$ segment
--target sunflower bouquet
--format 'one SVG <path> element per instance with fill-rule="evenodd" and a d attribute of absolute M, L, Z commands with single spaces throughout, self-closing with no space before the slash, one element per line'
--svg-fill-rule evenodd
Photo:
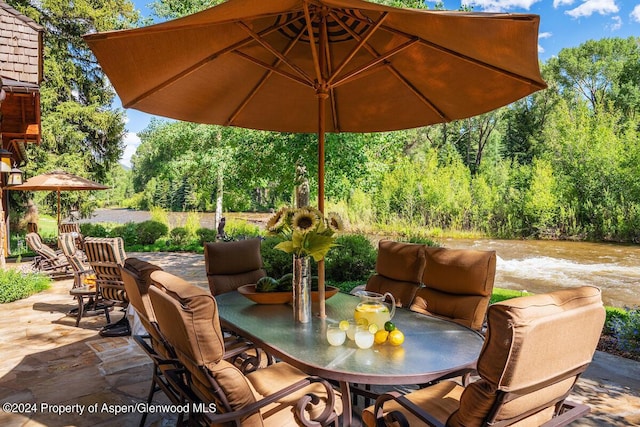
<path fill-rule="evenodd" d="M 331 247 L 335 246 L 335 233 L 343 230 L 343 221 L 337 213 L 329 213 L 326 217 L 317 209 L 310 207 L 297 208 L 297 209 L 284 207 L 274 214 L 267 223 L 267 229 L 270 234 L 282 237 L 283 241 L 275 246 L 275 248 L 299 257 L 311 256 L 316 262 L 324 258 Z"/>

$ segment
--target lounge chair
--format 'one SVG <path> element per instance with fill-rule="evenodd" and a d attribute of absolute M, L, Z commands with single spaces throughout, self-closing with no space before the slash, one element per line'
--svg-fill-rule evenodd
<path fill-rule="evenodd" d="M 63 233 L 58 236 L 59 241 L 58 245 L 66 258 L 68 263 L 73 271 L 74 279 L 74 283 L 73 288 L 82 286 L 83 282 L 83 278 L 94 274 L 93 270 L 87 262 L 83 252 L 79 250 L 76 245 L 76 236 L 71 233 Z"/>
<path fill-rule="evenodd" d="M 122 238 L 101 238 L 87 237 L 84 242 L 86 256 L 88 261 L 96 276 L 96 284 L 103 299 L 120 305 L 125 309 L 129 302 L 122 277 L 121 269 L 127 256 L 124 249 L 124 242 Z M 123 336 L 130 335 L 130 327 L 126 314 L 117 323 L 109 324 L 104 327 L 99 333 L 103 336 Z"/>
<path fill-rule="evenodd" d="M 58 228 L 58 233 L 61 234 L 66 233 L 70 233 L 74 236 L 74 240 L 76 247 L 80 250 L 84 250 L 84 237 L 81 231 L 79 223 L 61 223 Z"/>
<path fill-rule="evenodd" d="M 64 254 L 60 251 L 56 251 L 43 243 L 39 233 L 31 232 L 26 235 L 25 239 L 27 244 L 37 255 L 34 260 L 33 264 L 33 268 L 48 275 L 53 278 L 66 278 L 72 276 L 72 269 Z"/>
<path fill-rule="evenodd" d="M 335 424 L 341 411 L 341 401 L 329 383 L 317 377 L 310 377 L 292 366 L 282 362 L 260 369 L 245 375 L 232 364 L 224 360 L 224 343 L 215 299 L 210 293 L 166 272 L 157 271 L 150 274 L 154 285 L 148 289 L 162 335 L 173 347 L 186 372 L 179 370 L 167 372 L 168 378 L 183 390 L 183 396 L 192 406 L 200 404 L 207 409 L 215 404 L 216 412 L 189 413 L 190 421 L 201 421 L 208 425 L 236 424 L 245 426 L 254 425 L 276 426 L 309 425 L 309 419 L 318 421 L 314 425 L 328 425 Z"/>
<path fill-rule="evenodd" d="M 452 381 L 444 381 L 405 395 L 392 392 L 380 396 L 374 406 L 364 409 L 363 418 L 367 426 L 398 425 L 463 426 L 467 427 L 486 426 L 564 426 L 588 413 L 590 407 L 566 400 L 581 373 L 585 371 L 592 359 L 603 327 L 605 316 L 600 290 L 594 287 L 582 287 L 543 294 L 512 299 L 489 306 L 487 337 L 477 363 L 477 369 L 480 379 L 464 387 Z"/>

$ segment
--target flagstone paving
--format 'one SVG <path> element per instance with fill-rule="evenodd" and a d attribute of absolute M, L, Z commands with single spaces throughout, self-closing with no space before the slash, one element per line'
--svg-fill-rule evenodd
<path fill-rule="evenodd" d="M 83 318 L 79 326 L 75 328 L 75 318 L 65 314 L 77 305 L 68 293 L 72 280 L 55 281 L 52 288 L 29 298 L 0 306 L 0 401 L 3 405 L 0 415 L 0 426 L 16 427 L 113 426 L 125 427 L 138 425 L 141 414 L 135 405 L 145 401 L 150 385 L 152 363 L 130 338 L 101 338 L 97 331 L 106 323 L 103 315 Z M 597 351 L 593 363 L 578 383 L 571 399 L 591 405 L 592 413 L 573 423 L 572 426 L 621 426 L 640 425 L 640 363 Z M 207 288 L 203 256 L 195 254 L 132 253 L 128 254 L 153 262 L 201 287 Z M 149 414 L 147 426 L 160 427 L 175 425 L 177 414 Z M 156 393 L 154 404 L 169 403 L 162 393 Z M 112 320 L 117 320 L 122 314 L 117 310 L 112 313 Z M 116 410 L 129 412 L 116 414 Z"/>

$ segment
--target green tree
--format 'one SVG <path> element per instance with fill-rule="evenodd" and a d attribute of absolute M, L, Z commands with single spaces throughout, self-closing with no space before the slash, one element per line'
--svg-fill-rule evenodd
<path fill-rule="evenodd" d="M 86 33 L 131 27 L 139 18 L 129 0 L 108 0 L 63 2 L 52 0 L 33 2 L 21 0 L 9 0 L 8 3 L 46 28 L 44 39 L 44 80 L 41 86 L 42 145 L 30 147 L 28 154 L 30 162 L 24 169 L 28 176 L 55 169 L 63 169 L 100 181 L 106 181 L 112 167 L 116 165 L 123 152 L 124 119 L 121 111 L 110 109 L 114 94 L 91 52 L 80 36 Z M 85 195 L 65 193 L 62 198 L 63 210 L 78 202 Z M 51 210 L 55 211 L 56 199 L 47 195 Z"/>
<path fill-rule="evenodd" d="M 607 38 L 599 40 L 590 40 L 577 47 L 562 49 L 557 56 L 549 60 L 548 65 L 558 83 L 558 88 L 561 94 L 569 101 L 573 103 L 581 99 L 587 100 L 591 108 L 595 111 L 600 107 L 604 106 L 616 96 L 623 72 L 628 72 L 633 62 L 637 62 L 640 49 L 638 38 L 632 37 L 626 39 L 616 38 Z"/>

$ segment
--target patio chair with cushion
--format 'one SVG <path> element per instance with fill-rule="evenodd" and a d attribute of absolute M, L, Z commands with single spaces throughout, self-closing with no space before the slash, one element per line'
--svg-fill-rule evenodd
<path fill-rule="evenodd" d="M 58 227 L 59 234 L 68 233 L 72 234 L 74 236 L 74 240 L 76 247 L 80 250 L 84 249 L 83 245 L 84 237 L 81 231 L 79 223 L 61 223 Z"/>
<path fill-rule="evenodd" d="M 60 251 L 56 251 L 44 244 L 39 234 L 34 232 L 31 232 L 26 235 L 25 239 L 27 244 L 37 255 L 34 260 L 33 264 L 33 268 L 48 275 L 53 278 L 64 278 L 72 276 L 72 271 L 68 261 L 64 254 Z"/>
<path fill-rule="evenodd" d="M 133 337 L 140 347 L 144 350 L 154 363 L 152 375 L 152 381 L 147 400 L 147 405 L 151 403 L 156 392 L 162 390 L 172 403 L 177 404 L 183 403 L 179 392 L 164 378 L 164 372 L 169 369 L 175 369 L 180 366 L 172 347 L 161 335 L 148 293 L 148 289 L 151 284 L 150 274 L 155 271 L 162 270 L 159 266 L 136 258 L 127 258 L 121 268 L 121 272 L 126 292 L 130 302 L 146 332 L 146 335 L 137 335 Z M 144 426 L 148 412 L 143 412 L 139 426 Z"/>
<path fill-rule="evenodd" d="M 421 285 L 423 274 L 425 267 L 424 245 L 405 243 L 386 240 L 380 240 L 375 270 L 376 274 L 370 277 L 364 289 L 382 294 L 389 292 L 394 296 L 397 306 L 409 307 Z"/>
<path fill-rule="evenodd" d="M 103 299 L 113 302 L 120 305 L 125 309 L 128 305 L 129 301 L 125 290 L 124 283 L 122 278 L 121 269 L 127 256 L 124 249 L 124 243 L 123 239 L 119 237 L 113 238 L 101 238 L 87 237 L 85 240 L 85 253 L 88 261 L 96 276 L 96 284 Z M 130 335 L 130 327 L 126 314 L 118 322 L 106 325 L 99 333 L 103 336 L 123 336 Z"/>
<path fill-rule="evenodd" d="M 486 312 L 493 289 L 496 267 L 496 251 L 487 251 L 425 247 L 424 250 L 426 261 L 423 278 L 424 287 L 418 290 L 410 308 L 415 311 L 435 315 L 456 321 L 472 329 L 480 331 L 484 323 Z"/>
<path fill-rule="evenodd" d="M 155 271 L 162 270 L 160 266 L 135 258 L 127 258 L 121 271 L 125 289 L 131 305 L 135 311 L 146 334 L 132 336 L 138 345 L 147 353 L 154 363 L 151 386 L 146 403 L 150 404 L 156 392 L 162 390 L 171 401 L 176 404 L 181 403 L 180 394 L 164 377 L 164 372 L 169 369 L 175 369 L 180 366 L 173 349 L 160 333 L 155 313 L 150 299 L 148 290 L 151 285 L 150 274 Z M 229 347 L 226 347 L 227 342 L 225 339 L 225 347 L 230 351 L 225 354 L 225 358 L 231 358 L 235 360 L 245 351 L 249 350 L 250 346 L 242 340 L 244 347 L 240 348 L 238 341 L 228 341 Z M 143 413 L 140 425 L 144 425 L 148 413 Z"/>
<path fill-rule="evenodd" d="M 373 407 L 366 408 L 362 418 L 368 426 L 384 425 L 394 419 L 402 425 L 459 426 L 564 426 L 589 412 L 589 407 L 566 400 L 580 375 L 590 364 L 604 324 L 605 314 L 599 289 L 587 286 L 537 295 L 517 298 L 494 304 L 489 307 L 487 337 L 477 363 L 477 369 L 480 379 L 464 387 L 452 381 L 444 381 L 405 395 L 394 392 L 380 396 Z"/>
<path fill-rule="evenodd" d="M 74 277 L 74 283 L 73 288 L 82 286 L 83 282 L 83 278 L 93 274 L 93 271 L 91 267 L 87 262 L 83 252 L 79 250 L 76 245 L 76 237 L 71 233 L 63 233 L 58 236 L 59 241 L 58 245 L 62 251 L 73 271 Z"/>
<path fill-rule="evenodd" d="M 261 243 L 261 238 L 250 239 L 228 242 L 213 242 L 204 244 L 204 251 L 206 272 L 211 293 L 213 296 L 232 291 L 243 285 L 256 283 L 262 277 L 266 276 L 260 251 Z"/>
<path fill-rule="evenodd" d="M 329 383 L 317 377 L 310 377 L 292 366 L 282 362 L 260 369 L 246 375 L 230 363 L 224 360 L 224 343 L 215 299 L 210 293 L 166 272 L 157 271 L 150 274 L 154 286 L 149 288 L 149 293 L 157 318 L 161 333 L 174 349 L 187 374 L 183 375 L 180 371 L 167 372 L 168 378 L 182 388 L 183 394 L 188 401 L 210 407 L 215 404 L 216 411 L 189 414 L 190 420 L 200 418 L 208 425 L 226 425 L 233 424 L 246 426 L 325 425 L 335 424 L 341 411 L 341 401 Z M 317 420 L 315 425 L 308 420 Z"/>

